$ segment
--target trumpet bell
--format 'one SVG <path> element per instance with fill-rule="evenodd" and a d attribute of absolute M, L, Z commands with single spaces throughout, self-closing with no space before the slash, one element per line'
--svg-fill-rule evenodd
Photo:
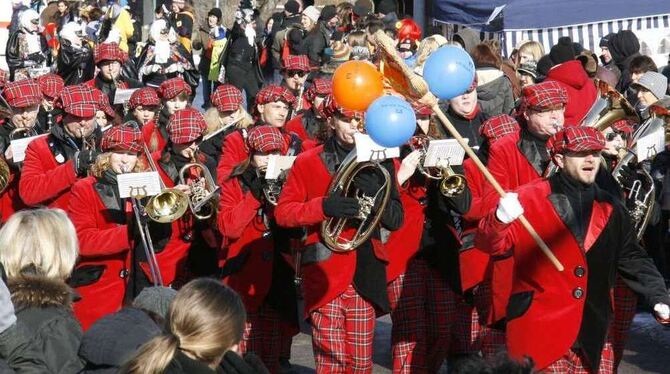
<path fill-rule="evenodd" d="M 182 192 L 176 189 L 164 189 L 160 194 L 153 196 L 148 202 L 145 208 L 145 211 L 151 220 L 161 223 L 169 223 L 175 221 L 184 215 L 189 207 L 189 198 Z"/>
<path fill-rule="evenodd" d="M 466 180 L 464 176 L 459 174 L 452 174 L 447 176 L 441 180 L 439 185 L 440 191 L 444 196 L 449 197 L 453 197 L 459 195 L 464 192 L 467 184 Z"/>

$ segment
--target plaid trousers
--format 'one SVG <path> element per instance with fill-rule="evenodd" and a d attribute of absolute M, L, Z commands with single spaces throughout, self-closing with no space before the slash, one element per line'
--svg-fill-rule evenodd
<path fill-rule="evenodd" d="M 454 293 L 456 306 L 455 321 L 452 332 L 450 347 L 450 354 L 458 355 L 473 354 L 480 352 L 480 327 L 478 314 L 476 308 L 470 304 L 460 295 Z"/>
<path fill-rule="evenodd" d="M 613 290 L 614 306 L 613 319 L 610 325 L 609 338 L 612 344 L 615 366 L 617 368 L 623 357 L 623 354 L 627 337 L 635 315 L 637 307 L 637 296 L 623 281 L 620 276 L 617 276 Z"/>
<path fill-rule="evenodd" d="M 506 350 L 505 343 L 505 332 L 499 329 L 489 327 L 487 324 L 488 313 L 490 312 L 492 299 L 491 292 L 491 285 L 489 280 L 485 280 L 474 289 L 474 302 L 478 313 L 479 321 L 479 342 L 481 351 L 484 358 L 490 358 L 495 356 L 498 352 Z"/>
<path fill-rule="evenodd" d="M 451 347 L 453 326 L 456 320 L 456 301 L 457 295 L 449 286 L 446 280 L 435 269 L 428 267 L 426 274 L 426 292 L 427 326 L 431 326 L 427 330 L 427 359 L 429 371 L 434 373 L 438 371 L 450 351 Z"/>
<path fill-rule="evenodd" d="M 554 362 L 548 367 L 541 371 L 542 373 L 561 374 L 611 374 L 615 372 L 614 365 L 614 357 L 611 344 L 607 341 L 601 353 L 601 360 L 598 370 L 592 370 L 584 366 L 584 358 L 580 352 L 576 352 L 571 349 L 562 357 L 558 360 Z"/>
<path fill-rule="evenodd" d="M 326 304 L 318 308 L 310 314 L 312 325 L 312 341 L 317 373 L 371 373 L 373 365 L 372 361 L 375 320 L 375 311 L 373 305 L 359 295 L 351 284 L 343 293 Z"/>
<path fill-rule="evenodd" d="M 271 373 L 276 373 L 279 369 L 279 359 L 281 348 L 281 318 L 278 312 L 266 304 L 263 304 L 256 312 L 248 313 L 240 349 L 242 353 L 252 352 L 260 358 Z"/>
<path fill-rule="evenodd" d="M 392 333 L 391 331 L 392 343 L 393 373 L 405 374 L 414 373 L 428 373 L 428 368 L 426 362 L 427 325 L 426 304 L 426 274 L 428 270 L 426 262 L 421 259 L 413 259 L 408 265 L 406 272 L 388 284 L 387 289 L 391 307 Z"/>

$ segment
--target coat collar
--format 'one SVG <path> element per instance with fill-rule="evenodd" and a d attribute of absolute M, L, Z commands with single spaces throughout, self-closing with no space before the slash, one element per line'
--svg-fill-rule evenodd
<path fill-rule="evenodd" d="M 73 296 L 72 290 L 64 281 L 55 279 L 48 278 L 44 276 L 29 274 L 24 274 L 18 277 L 8 279 L 8 287 L 11 291 L 12 302 L 19 308 L 26 308 L 37 307 L 41 308 L 54 306 L 67 308 L 71 307 Z"/>
<path fill-rule="evenodd" d="M 533 137 L 526 129 L 521 129 L 520 136 L 517 146 L 519 150 L 525 157 L 534 169 L 539 175 L 543 175 L 545 169 L 549 160 L 549 156 L 546 147 L 540 147 L 538 140 Z"/>

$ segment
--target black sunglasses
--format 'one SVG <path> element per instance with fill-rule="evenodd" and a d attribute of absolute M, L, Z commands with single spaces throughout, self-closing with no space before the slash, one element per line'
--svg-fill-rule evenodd
<path fill-rule="evenodd" d="M 309 73 L 304 71 L 298 70 L 287 70 L 287 75 L 290 77 L 297 75 L 302 78 L 308 74 Z"/>

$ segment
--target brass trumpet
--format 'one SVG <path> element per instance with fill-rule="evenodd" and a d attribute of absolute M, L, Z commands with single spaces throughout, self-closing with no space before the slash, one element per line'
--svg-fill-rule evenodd
<path fill-rule="evenodd" d="M 447 197 L 453 197 L 463 193 L 467 184 L 465 177 L 454 172 L 448 160 L 444 163 L 434 167 L 425 167 L 424 165 L 431 137 L 424 135 L 414 135 L 408 142 L 409 146 L 412 151 L 418 150 L 420 153 L 420 159 L 417 167 L 420 172 L 429 179 L 440 180 L 439 187 L 441 193 Z"/>
<path fill-rule="evenodd" d="M 186 194 L 179 190 L 174 188 L 167 188 L 160 177 L 161 193 L 151 197 L 144 208 L 144 210 L 149 218 L 156 222 L 163 223 L 168 223 L 176 221 L 184 215 L 189 206 L 189 199 Z M 158 170 L 145 143 L 144 143 L 144 151 L 152 171 Z"/>

